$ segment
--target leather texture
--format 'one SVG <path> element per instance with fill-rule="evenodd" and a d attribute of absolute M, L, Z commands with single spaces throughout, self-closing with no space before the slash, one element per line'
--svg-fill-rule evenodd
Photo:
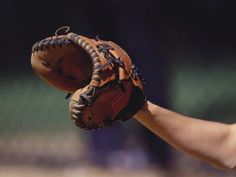
<path fill-rule="evenodd" d="M 33 69 L 39 77 L 50 85 L 67 92 L 72 93 L 69 105 L 69 112 L 70 116 L 78 127 L 89 130 L 106 127 L 112 125 L 120 120 L 126 120 L 129 118 L 139 110 L 146 100 L 143 92 L 144 86 L 142 78 L 137 69 L 133 64 L 128 54 L 120 46 L 113 42 L 101 40 L 97 38 L 93 39 L 73 33 L 65 33 L 67 34 L 49 37 L 35 43 L 32 48 L 31 63 Z"/>

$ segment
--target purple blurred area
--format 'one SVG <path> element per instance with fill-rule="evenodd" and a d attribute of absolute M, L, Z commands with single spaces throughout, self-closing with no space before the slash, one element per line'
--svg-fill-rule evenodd
<path fill-rule="evenodd" d="M 125 49 L 139 68 L 145 77 L 146 83 L 146 91 L 148 99 L 164 107 L 171 108 L 171 100 L 168 90 L 171 80 L 173 66 L 191 59 L 185 56 L 193 56 L 194 63 L 204 63 L 205 65 L 219 62 L 223 58 L 227 58 L 228 63 L 235 59 L 236 35 L 235 36 L 236 27 L 235 23 L 236 15 L 235 7 L 236 2 L 232 0 L 225 1 L 221 0 L 181 0 L 177 1 L 171 0 L 162 1 L 158 0 L 98 0 L 66 0 L 48 1 L 16 0 L 18 1 L 2 1 L 0 9 L 1 26 L 0 30 L 1 48 L 1 66 L 0 75 L 2 79 L 0 84 L 7 84 L 4 78 L 15 77 L 20 74 L 33 75 L 30 64 L 31 47 L 35 42 L 53 34 L 57 28 L 66 25 L 70 26 L 72 31 L 79 34 L 91 37 L 98 35 L 101 39 L 114 41 Z M 61 154 L 54 154 L 49 158 L 42 156 L 33 160 L 39 167 L 42 161 L 44 166 L 74 164 L 85 162 L 101 168 L 116 170 L 123 169 L 132 171 L 152 168 L 161 170 L 160 176 L 166 176 L 172 174 L 172 176 L 204 177 L 205 173 L 209 176 L 223 176 L 227 174 L 195 161 L 188 163 L 189 157 L 180 157 L 171 147 L 133 120 L 120 124 L 111 129 L 106 129 L 95 132 L 82 132 L 78 130 L 74 131 L 83 136 L 86 155 L 82 153 L 75 157 L 71 154 L 68 161 L 64 161 L 60 158 L 54 161 L 49 159 L 55 159 Z M 23 159 L 17 157 L 17 153 L 13 150 L 6 151 L 7 147 L 3 144 L 0 148 L 0 166 L 7 162 L 15 164 L 22 163 Z M 6 153 L 10 153 L 14 158 L 9 160 Z M 52 146 L 60 149 L 61 143 Z M 194 176 L 201 168 L 201 174 Z M 64 152 L 70 151 L 70 145 Z M 31 153 L 29 158 L 35 158 Z M 42 141 L 44 145 L 49 141 Z M 1 105 L 0 110 L 3 109 L 4 105 Z M 33 91 L 37 94 L 37 88 Z M 174 174 L 177 168 L 178 174 Z M 30 144 L 26 147 L 31 149 Z M 28 165 L 31 162 L 26 160 Z M 191 168 L 187 169 L 190 163 Z"/>

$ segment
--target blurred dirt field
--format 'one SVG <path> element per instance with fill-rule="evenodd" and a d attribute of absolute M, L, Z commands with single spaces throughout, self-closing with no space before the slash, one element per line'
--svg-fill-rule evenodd
<path fill-rule="evenodd" d="M 45 168 L 39 167 L 19 166 L 1 166 L 0 169 L 0 177 L 119 177 L 123 176 L 136 177 L 165 177 L 161 174 L 158 174 L 157 172 L 153 170 L 149 170 L 132 172 L 124 171 L 108 170 L 100 168 L 94 167 L 84 167 L 62 168 Z"/>
<path fill-rule="evenodd" d="M 1 137 L 0 146 L 0 177 L 95 177 L 111 177 L 126 176 L 139 177 L 143 176 L 148 177 L 165 177 L 156 171 L 152 169 L 138 170 L 134 171 L 130 170 L 123 170 L 118 168 L 110 169 L 112 168 L 99 167 L 94 165 L 88 164 L 86 157 L 89 153 L 84 145 L 83 139 L 78 136 L 80 135 L 73 133 L 66 133 L 68 134 L 38 135 L 25 135 L 5 136 Z"/>
<path fill-rule="evenodd" d="M 53 169 L 41 168 L 25 166 L 19 167 L 21 166 L 1 166 L 0 169 L 0 177 L 52 177 L 102 177 L 119 177 L 123 176 L 142 177 L 164 177 L 164 176 L 153 171 L 130 172 L 124 172 L 126 171 L 121 172 L 102 169 L 96 168 L 77 168 L 57 169 Z"/>
<path fill-rule="evenodd" d="M 235 177 L 236 173 L 220 173 L 222 172 L 217 173 L 213 171 L 205 171 L 205 172 L 201 169 L 200 171 L 192 170 L 192 167 L 188 170 L 186 165 L 186 170 L 181 172 L 181 171 L 172 172 L 168 171 L 164 171 L 160 169 L 156 170 L 152 168 L 144 170 L 140 170 L 132 171 L 117 169 L 109 169 L 93 166 L 80 165 L 71 167 L 61 167 L 63 168 L 56 167 L 52 168 L 44 167 L 31 166 L 15 165 L 2 165 L 0 168 L 0 177 Z"/>
<path fill-rule="evenodd" d="M 232 173 L 214 169 L 209 165 L 201 162 L 183 154 L 175 151 L 174 159 L 175 159 L 169 169 L 164 169 L 156 165 L 150 164 L 145 167 L 137 168 L 130 168 L 119 166 L 112 166 L 105 167 L 96 165 L 88 161 L 89 151 L 81 135 L 73 133 L 68 133 L 66 134 L 62 134 L 28 135 L 2 136 L 0 143 L 0 177 L 235 177 L 236 175 Z"/>

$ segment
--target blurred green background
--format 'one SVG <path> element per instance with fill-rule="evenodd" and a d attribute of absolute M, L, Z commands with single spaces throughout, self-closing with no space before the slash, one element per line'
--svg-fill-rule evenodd
<path fill-rule="evenodd" d="M 172 77 L 170 80 L 170 86 L 168 92 L 170 96 L 171 106 L 176 110 L 184 114 L 190 115 L 201 118 L 228 123 L 235 123 L 235 115 L 236 111 L 235 107 L 236 103 L 236 93 L 235 95 L 236 87 L 236 62 L 228 57 L 223 58 L 213 59 L 213 62 L 204 61 L 204 58 L 198 59 L 202 56 L 194 57 L 189 57 L 185 57 L 184 56 L 185 60 L 178 63 L 174 61 Z"/>
<path fill-rule="evenodd" d="M 236 108 L 235 110 L 236 100 L 236 62 L 228 58 L 221 58 L 212 62 L 204 61 L 200 56 L 196 57 L 190 56 L 185 56 L 181 58 L 174 58 L 170 61 L 171 67 L 171 71 L 169 77 L 168 90 L 167 90 L 170 103 L 170 108 L 181 113 L 211 120 L 219 121 L 227 123 L 231 123 L 235 122 Z M 70 119 L 67 110 L 68 104 L 68 100 L 65 99 L 66 93 L 54 89 L 46 84 L 37 77 L 33 71 L 25 73 L 4 73 L 0 80 L 1 84 L 0 91 L 1 98 L 0 107 L 1 108 L 0 115 L 1 119 L 0 130 L 0 136 L 12 134 L 25 133 L 34 133 L 39 134 L 47 132 L 54 133 L 65 131 L 75 131 L 75 128 Z M 30 58 L 27 59 L 30 63 Z"/>
<path fill-rule="evenodd" d="M 67 131 L 73 128 L 70 121 L 68 116 L 67 109 L 68 100 L 65 99 L 65 93 L 58 90 L 53 89 L 42 81 L 38 79 L 33 71 L 28 73 L 20 73 L 16 76 L 10 74 L 1 79 L 1 83 L 4 83 L 0 89 L 2 100 L 6 100 L 1 103 L 1 128 L 0 126 L 1 135 L 9 134 L 28 133 L 34 133 L 55 132 Z"/>

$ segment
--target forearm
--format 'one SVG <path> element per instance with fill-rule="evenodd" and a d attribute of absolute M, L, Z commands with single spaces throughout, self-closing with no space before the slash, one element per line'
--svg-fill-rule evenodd
<path fill-rule="evenodd" d="M 213 122 L 196 119 L 181 115 L 158 106 L 148 102 L 145 108 L 136 114 L 135 118 L 154 133 L 176 148 L 196 157 L 202 159 L 211 163 L 216 166 L 226 168 L 231 168 L 232 164 L 229 164 L 234 162 L 228 162 L 228 156 L 232 156 L 227 150 L 232 147 L 226 144 L 229 142 L 227 140 L 230 136 L 230 130 L 229 125 Z"/>

